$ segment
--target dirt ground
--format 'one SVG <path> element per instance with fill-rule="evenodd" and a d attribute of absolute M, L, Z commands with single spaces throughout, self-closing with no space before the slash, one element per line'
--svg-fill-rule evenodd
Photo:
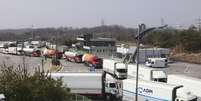
<path fill-rule="evenodd" d="M 192 63 L 201 64 L 201 53 L 171 53 L 171 58 L 178 61 L 187 62 Z"/>

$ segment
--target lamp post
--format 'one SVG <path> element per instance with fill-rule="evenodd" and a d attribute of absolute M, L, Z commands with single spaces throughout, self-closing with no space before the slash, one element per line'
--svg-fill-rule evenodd
<path fill-rule="evenodd" d="M 135 97 L 135 101 L 138 101 L 138 86 L 139 72 L 139 52 L 140 44 L 142 39 L 146 34 L 147 33 L 154 30 L 158 29 L 162 29 L 168 26 L 166 25 L 158 27 L 153 27 L 146 29 L 146 25 L 144 24 L 140 24 L 138 30 L 138 35 L 135 37 L 137 41 L 137 46 L 136 50 L 137 54 L 136 53 L 137 57 L 137 61 L 136 76 L 136 90 Z"/>

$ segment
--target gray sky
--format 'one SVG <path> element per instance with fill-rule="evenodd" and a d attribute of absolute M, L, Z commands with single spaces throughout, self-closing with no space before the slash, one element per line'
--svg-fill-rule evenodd
<path fill-rule="evenodd" d="M 30 25 L 34 25 L 34 28 L 43 27 L 57 27 L 61 26 L 84 27 L 90 27 L 97 26 L 101 24 L 101 19 L 104 19 L 106 25 L 116 24 L 121 25 L 128 27 L 136 27 L 140 23 L 144 23 L 150 26 L 161 25 L 161 19 L 163 18 L 165 23 L 172 25 L 182 25 L 186 26 L 190 24 L 194 24 L 201 14 L 201 0 L 0 0 L 0 29 L 9 28 L 27 28 L 32 26 Z"/>

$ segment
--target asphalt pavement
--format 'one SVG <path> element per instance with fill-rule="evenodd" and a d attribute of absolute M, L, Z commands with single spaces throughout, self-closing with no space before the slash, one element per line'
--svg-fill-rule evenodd
<path fill-rule="evenodd" d="M 19 56 L 13 55 L 1 54 L 0 52 L 0 65 L 3 64 L 5 64 L 9 66 L 14 66 L 16 67 L 20 65 L 23 66 L 23 64 L 25 64 L 29 72 L 34 72 L 35 69 L 39 67 L 42 67 L 42 60 L 44 60 L 43 64 L 44 66 L 45 71 L 47 71 L 51 66 L 51 59 L 49 59 L 45 60 L 45 59 L 41 57 L 37 57 Z M 167 69 L 168 70 L 168 74 L 182 74 L 190 76 L 200 78 L 201 80 L 201 65 L 199 64 L 194 64 L 182 62 L 176 62 L 169 64 L 169 65 Z M 102 72 L 102 69 L 97 69 L 94 71 L 90 71 L 89 67 L 84 65 L 83 63 L 79 63 L 69 62 L 62 59 L 60 61 L 62 65 L 62 67 L 60 71 L 58 72 Z"/>

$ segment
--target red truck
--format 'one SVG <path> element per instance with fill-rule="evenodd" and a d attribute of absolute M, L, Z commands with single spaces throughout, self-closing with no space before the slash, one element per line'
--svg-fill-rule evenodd
<path fill-rule="evenodd" d="M 102 68 L 102 66 L 103 62 L 101 61 L 103 61 L 102 58 L 100 58 L 94 55 L 90 54 L 84 54 L 82 58 L 82 61 L 88 66 L 94 66 L 96 68 Z"/>
<path fill-rule="evenodd" d="M 56 58 L 60 58 L 58 59 L 62 58 L 63 53 L 61 52 L 59 52 L 53 49 L 44 49 L 43 54 L 43 56 L 50 58 L 52 58 L 56 56 L 58 57 Z"/>

